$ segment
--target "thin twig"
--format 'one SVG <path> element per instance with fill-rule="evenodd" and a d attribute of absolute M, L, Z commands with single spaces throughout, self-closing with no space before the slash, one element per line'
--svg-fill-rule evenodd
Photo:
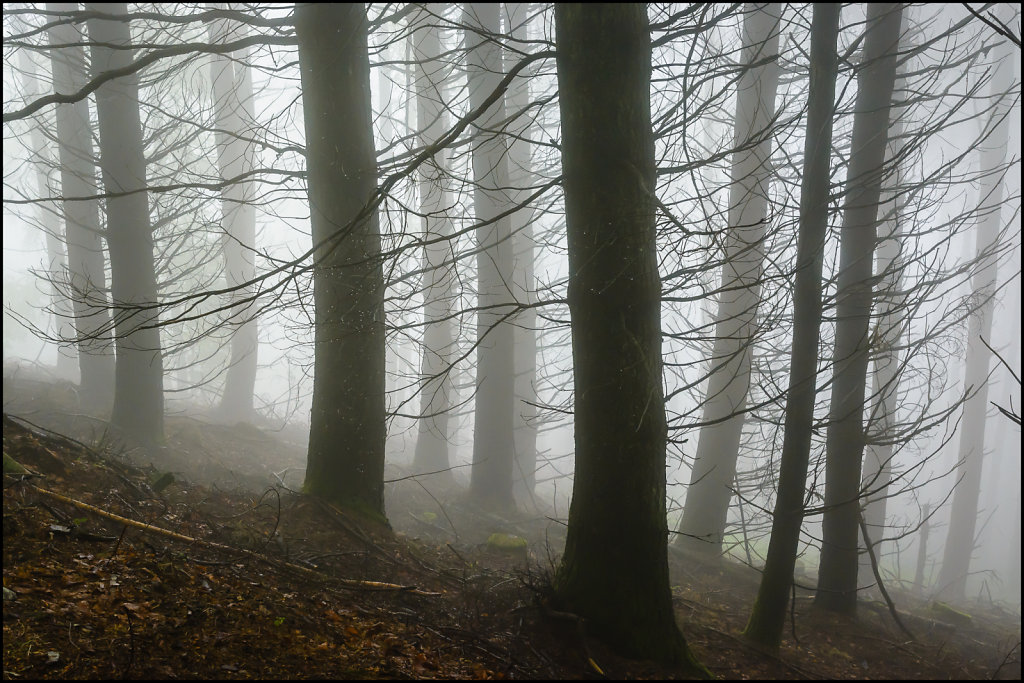
<path fill-rule="evenodd" d="M 864 518 L 862 513 L 858 513 L 858 521 L 870 560 L 871 567 L 879 589 L 886 603 L 893 618 L 902 631 L 912 640 L 916 642 L 916 639 L 900 618 L 894 604 L 883 583 L 878 567 L 878 563 L 868 532 Z"/>

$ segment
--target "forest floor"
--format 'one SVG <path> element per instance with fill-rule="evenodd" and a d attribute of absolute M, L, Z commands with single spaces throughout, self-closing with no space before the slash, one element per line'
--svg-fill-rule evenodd
<path fill-rule="evenodd" d="M 552 568 L 561 545 L 560 526 L 542 515 L 501 517 L 476 508 L 456 493 L 448 500 L 389 469 L 388 513 L 394 529 L 328 506 L 295 491 L 304 454 L 281 437 L 246 424 L 222 426 L 187 417 L 168 418 L 166 444 L 154 454 L 117 447 L 101 421 L 77 413 L 71 386 L 4 374 L 3 451 L 32 473 L 3 476 L 3 667 L 5 679 L 62 678 L 679 678 L 682 672 L 616 656 L 575 620 L 546 606 Z M 781 649 L 767 654 L 746 643 L 740 635 L 757 589 L 758 572 L 730 561 L 705 564 L 671 553 L 676 613 L 691 649 L 716 677 L 731 679 L 1020 679 L 1020 613 L 995 604 L 968 606 L 963 613 L 935 611 L 927 601 L 898 594 L 896 602 L 913 638 L 902 632 L 883 606 L 865 602 L 854 619 L 815 610 L 809 599 L 798 595 Z M 491 533 L 520 534 L 530 542 L 526 549 L 501 550 L 485 542 Z"/>

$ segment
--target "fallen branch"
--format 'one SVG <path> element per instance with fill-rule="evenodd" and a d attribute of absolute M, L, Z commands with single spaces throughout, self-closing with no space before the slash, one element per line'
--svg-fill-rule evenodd
<path fill-rule="evenodd" d="M 368 581 L 328 577 L 315 570 L 292 563 L 273 559 L 253 551 L 188 536 L 156 526 L 121 516 L 98 507 L 40 487 L 29 485 L 34 491 L 54 499 L 130 527 L 205 548 L 240 554 L 264 562 L 273 566 L 288 569 L 321 580 L 327 580 L 336 582 L 345 588 L 363 590 L 386 591 L 401 591 L 424 596 L 437 596 L 441 594 L 421 590 L 413 586 L 373 581 Z"/>
<path fill-rule="evenodd" d="M 879 589 L 886 603 L 893 618 L 902 631 L 913 641 L 917 640 L 912 633 L 904 624 L 899 616 L 894 604 L 885 587 L 878 568 L 878 563 L 871 540 L 870 540 L 863 514 L 858 514 L 858 520 L 861 531 L 869 557 L 871 567 Z"/>

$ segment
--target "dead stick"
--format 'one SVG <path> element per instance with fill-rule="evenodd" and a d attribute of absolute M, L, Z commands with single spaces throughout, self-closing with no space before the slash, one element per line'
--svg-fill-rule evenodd
<path fill-rule="evenodd" d="M 893 602 L 887 591 L 881 578 L 877 560 L 862 513 L 858 513 L 858 521 L 869 557 L 871 567 L 879 589 L 885 601 L 892 616 L 899 627 L 912 641 L 917 641 L 912 633 L 905 625 L 900 618 Z"/>
<path fill-rule="evenodd" d="M 319 572 L 296 564 L 274 560 L 253 551 L 195 538 L 118 515 L 95 506 L 34 485 L 30 487 L 39 493 L 122 524 L 184 542 L 212 549 L 241 554 L 267 563 L 273 566 L 279 566 L 321 579 L 330 579 Z M 435 596 L 440 594 L 420 590 L 415 587 L 381 582 L 346 579 L 334 579 L 344 586 L 369 590 L 399 590 L 420 595 Z"/>

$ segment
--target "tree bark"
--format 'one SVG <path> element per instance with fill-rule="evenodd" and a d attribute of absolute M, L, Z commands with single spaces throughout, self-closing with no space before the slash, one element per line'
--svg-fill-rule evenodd
<path fill-rule="evenodd" d="M 258 331 L 253 302 L 244 302 L 253 295 L 253 285 L 243 285 L 255 277 L 254 253 L 256 228 L 254 200 L 255 188 L 253 181 L 247 178 L 227 185 L 221 192 L 222 242 L 226 286 L 235 289 L 227 296 L 238 304 L 232 309 L 230 357 L 220 404 L 220 416 L 228 422 L 251 421 L 254 416 L 254 392 L 257 369 Z M 238 178 L 254 168 L 253 145 L 245 140 L 246 128 L 253 120 L 253 96 L 251 76 L 245 55 L 214 54 L 210 57 L 216 125 L 215 134 L 219 172 L 223 180 Z M 216 21 L 209 25 L 210 41 L 215 44 L 227 41 L 231 25 L 225 21 Z M 222 6 L 212 2 L 211 7 Z"/>
<path fill-rule="evenodd" d="M 158 314 L 158 291 L 155 272 L 153 238 L 150 220 L 142 131 L 139 107 L 139 76 L 134 73 L 104 83 L 95 93 L 100 143 L 100 164 L 106 197 L 107 241 L 110 254 L 112 300 L 116 338 L 115 392 L 111 423 L 129 436 L 148 444 L 163 439 L 163 376 Z M 87 23 L 92 49 L 92 65 L 94 77 L 104 72 L 126 67 L 133 59 L 129 22 L 90 18 Z M 85 9 L 107 14 L 128 15 L 126 3 L 106 4 L 88 3 Z"/>
<path fill-rule="evenodd" d="M 774 116 L 779 70 L 777 61 L 781 4 L 757 5 L 748 3 L 745 7 L 743 64 L 748 67 L 738 81 L 729 212 L 730 229 L 726 238 L 712 365 L 697 452 L 687 493 L 677 544 L 704 555 L 718 555 L 721 551 L 731 498 L 750 382 L 752 348 L 757 331 L 756 317 L 761 288 L 771 166 L 772 137 L 769 132 Z M 772 61 L 757 67 L 752 65 L 767 58 Z"/>
<path fill-rule="evenodd" d="M 991 96 L 1000 100 L 991 109 L 990 133 L 980 149 L 980 165 L 982 176 L 979 189 L 979 222 L 977 234 L 977 261 L 972 283 L 976 308 L 968 322 L 968 345 L 965 383 L 971 392 L 965 404 L 960 430 L 956 489 L 953 497 L 950 522 L 938 583 L 938 590 L 953 600 L 965 598 L 967 577 L 974 548 L 984 452 L 991 352 L 981 340 L 990 341 L 997 274 L 996 252 L 998 248 L 1004 190 L 1001 169 L 1008 145 L 1010 93 L 1013 83 L 1013 59 L 1011 47 L 1006 40 L 993 49 L 994 71 L 991 83 Z"/>
<path fill-rule="evenodd" d="M 822 299 L 822 276 L 823 252 L 827 228 L 830 193 L 830 170 L 835 88 L 838 64 L 837 47 L 840 6 L 827 3 L 814 3 L 811 29 L 810 84 L 801 193 L 800 222 L 795 273 L 793 347 L 784 424 L 784 438 L 770 543 L 762 580 L 745 633 L 747 638 L 766 647 L 777 648 L 780 642 L 790 591 L 804 512 L 803 501 L 813 424 Z"/>
<path fill-rule="evenodd" d="M 315 365 L 308 461 L 304 489 L 311 494 L 384 518 L 383 481 L 385 434 L 385 362 L 384 289 L 378 214 L 373 200 L 377 181 L 377 165 L 373 139 L 366 13 L 361 4 L 297 4 L 295 12 L 306 137 L 307 177 L 314 246 Z"/>
<path fill-rule="evenodd" d="M 537 364 L 537 309 L 528 305 L 515 316 L 513 333 L 515 378 L 514 383 L 515 402 L 513 411 L 515 456 L 514 493 L 521 506 L 537 507 L 534 494 L 538 456 L 537 449 L 537 395 L 536 386 Z M 522 305 L 535 302 L 533 222 L 536 214 L 532 207 L 526 206 L 511 215 L 512 244 L 515 267 L 513 278 L 516 298 Z M 527 190 L 534 177 L 531 167 L 531 155 L 529 115 L 524 114 L 510 125 L 514 135 L 509 144 L 510 187 L 511 201 L 517 206 L 526 200 Z M 528 107 L 530 74 L 524 73 L 511 83 L 507 96 L 509 116 L 517 116 Z M 513 41 L 527 41 L 528 3 L 505 3 L 509 23 L 508 32 Z M 505 55 L 506 73 L 520 58 L 520 54 L 507 51 Z"/>
<path fill-rule="evenodd" d="M 822 547 L 815 604 L 834 611 L 852 614 L 856 608 L 857 593 L 861 471 L 864 448 L 864 412 L 873 285 L 872 274 L 890 109 L 895 81 L 902 11 L 901 4 L 869 3 L 864 44 L 864 62 L 859 73 L 850 156 L 845 192 L 843 225 L 840 234 L 840 260 L 837 281 L 836 328 L 832 390 L 826 446 L 826 476 Z"/>
<path fill-rule="evenodd" d="M 52 319 L 52 334 L 58 341 L 74 338 L 72 302 L 62 286 L 67 266 L 64 235 L 60 223 L 60 216 L 50 208 L 50 202 L 40 201 L 36 206 L 39 213 L 39 223 L 44 233 L 47 255 L 46 277 L 50 284 L 50 304 Z M 43 128 L 48 125 L 38 114 L 32 124 L 28 140 L 37 186 L 37 197 L 41 199 L 58 196 L 53 177 L 53 155 Z M 73 381 L 79 378 L 77 355 L 74 348 L 65 343 L 57 342 L 56 375 L 62 379 Z M 39 96 L 38 78 L 35 64 L 27 51 L 19 51 L 19 63 L 24 79 L 24 91 L 27 102 Z"/>
<path fill-rule="evenodd" d="M 876 279 L 875 302 L 878 318 L 872 340 L 877 344 L 871 394 L 875 403 L 865 425 L 865 458 L 861 489 L 864 498 L 863 515 L 868 539 L 880 562 L 883 555 L 880 545 L 885 532 L 885 527 L 888 489 L 892 476 L 899 385 L 901 374 L 901 360 L 899 348 L 905 325 L 903 317 L 906 297 L 901 286 L 903 267 L 903 241 L 902 222 L 906 217 L 905 196 L 900 185 L 903 140 L 902 107 L 894 107 L 890 115 L 886 169 L 880 204 L 880 237 L 876 252 Z M 868 553 L 860 554 L 859 582 L 863 585 L 871 584 L 875 579 Z M 903 67 L 897 65 L 897 84 Z M 906 26 L 906 13 L 901 26 Z"/>
<path fill-rule="evenodd" d="M 476 393 L 470 494 L 480 503 L 498 510 L 514 509 L 513 485 L 514 455 L 514 359 L 513 328 L 505 319 L 514 309 L 514 296 L 510 289 L 513 278 L 511 224 L 510 216 L 498 217 L 509 205 L 508 151 L 500 126 L 505 120 L 505 99 L 502 95 L 474 124 L 472 154 L 475 217 L 481 225 L 478 229 L 477 350 Z M 478 108 L 497 87 L 502 77 L 502 57 L 500 44 L 480 34 L 500 34 L 499 5 L 494 3 L 471 3 L 466 5 L 465 14 L 469 102 L 472 109 Z"/>
<path fill-rule="evenodd" d="M 451 372 L 454 337 L 453 309 L 455 296 L 453 279 L 454 259 L 451 242 L 452 224 L 448 214 L 452 206 L 452 197 L 446 190 L 448 149 L 442 149 L 420 167 L 419 190 L 425 245 L 424 336 L 420 369 L 421 418 L 419 422 L 413 465 L 417 472 L 440 472 L 449 468 L 449 427 L 453 388 Z M 413 54 L 415 61 L 415 90 L 419 144 L 424 145 L 434 144 L 448 128 L 443 90 L 448 70 L 442 62 L 439 29 L 431 25 L 433 17 L 427 13 L 424 18 L 428 25 L 417 28 L 413 34 Z M 449 471 L 434 477 L 449 483 L 453 478 Z M 442 5 L 427 5 L 436 15 L 443 11 Z"/>
<path fill-rule="evenodd" d="M 587 628 L 629 656 L 696 665 L 675 622 L 668 577 L 665 466 L 667 434 L 662 385 L 660 286 L 656 249 L 654 188 L 656 180 L 650 105 L 651 45 L 645 5 L 556 4 L 557 65 L 562 131 L 562 154 L 569 260 L 568 302 L 571 316 L 575 402 L 575 472 L 565 551 L 555 579 L 556 594 L 586 621 Z"/>
<path fill-rule="evenodd" d="M 80 405 L 91 411 L 104 412 L 110 410 L 114 393 L 115 364 L 110 334 L 109 298 L 106 289 L 104 247 L 100 222 L 96 165 L 91 136 L 92 126 L 89 118 L 88 101 L 83 99 L 71 104 L 57 104 L 55 111 L 67 251 L 68 281 L 72 302 L 77 339 L 80 375 Z M 56 24 L 46 31 L 52 47 L 51 58 L 55 92 L 62 94 L 77 92 L 88 79 L 84 48 L 75 44 L 85 42 L 83 32 L 77 24 Z M 78 10 L 78 3 L 46 3 L 49 11 L 70 13 Z"/>

